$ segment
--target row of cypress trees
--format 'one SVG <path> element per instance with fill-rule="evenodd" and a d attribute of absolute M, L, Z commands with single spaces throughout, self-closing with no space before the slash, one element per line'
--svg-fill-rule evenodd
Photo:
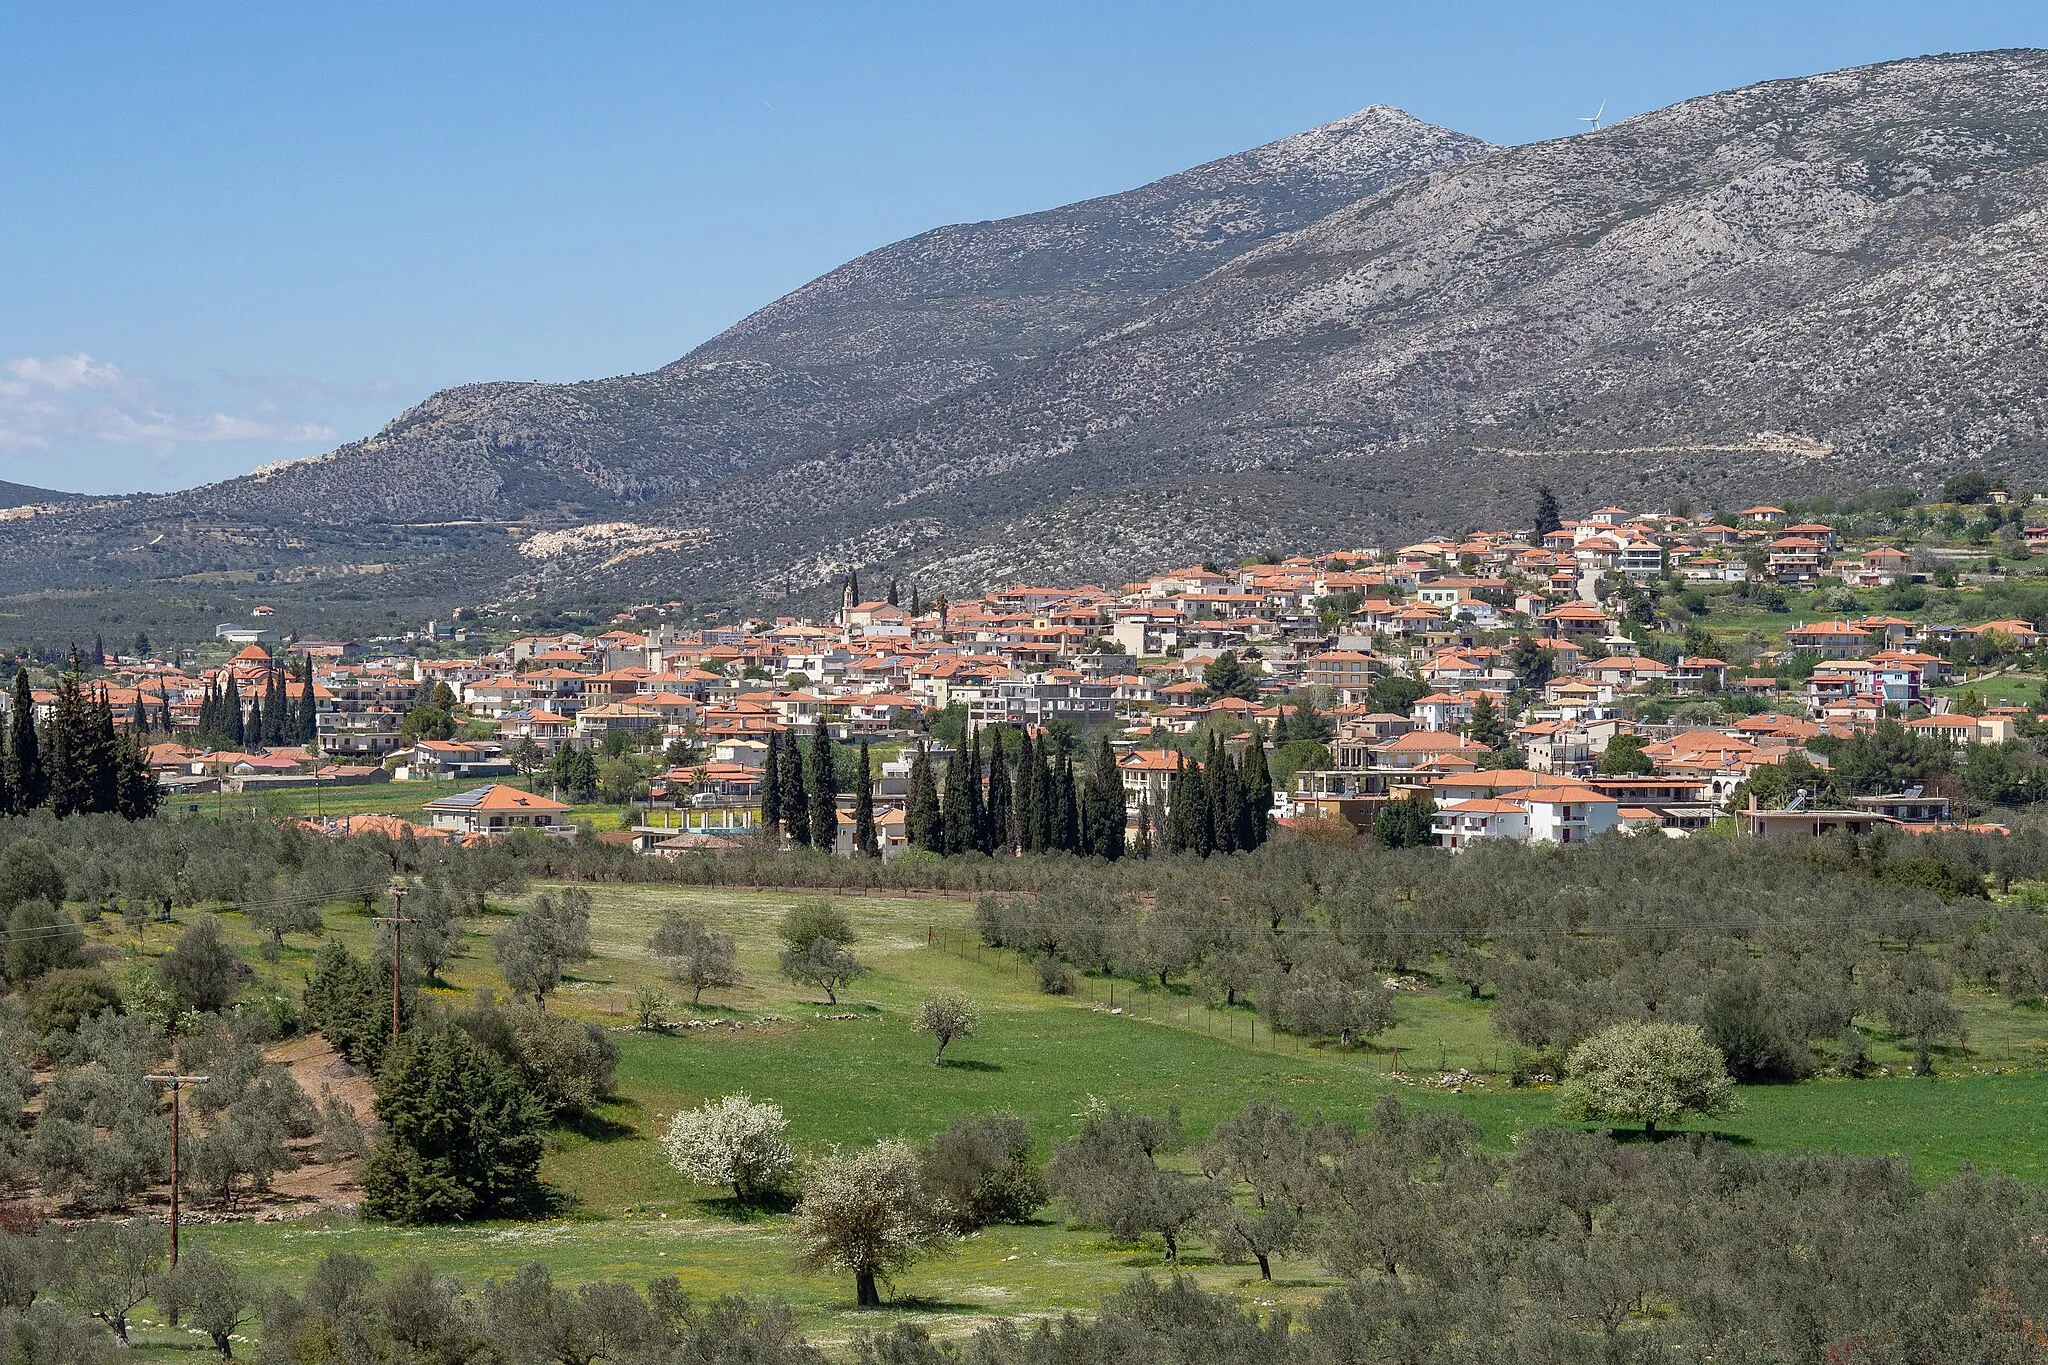
<path fill-rule="evenodd" d="M 839 782 L 830 737 L 822 728 L 807 749 L 793 736 L 770 730 L 760 794 L 763 826 L 771 830 L 780 825 L 783 836 L 798 847 L 816 846 L 830 852 L 837 843 Z M 869 747 L 863 740 L 858 749 L 858 771 L 854 791 L 854 853 L 858 856 L 879 856 L 880 848 L 874 813 Z"/>
<path fill-rule="evenodd" d="M 1220 735 L 1212 734 L 1203 760 L 1183 760 L 1173 779 L 1168 816 L 1161 838 L 1167 852 L 1203 855 L 1254 850 L 1268 840 L 1274 791 L 1262 736 L 1257 730 L 1242 756 L 1233 760 L 1225 750 Z"/>
<path fill-rule="evenodd" d="M 921 744 L 911 765 L 905 822 L 911 846 L 943 855 L 1060 852 L 1111 859 L 1152 853 L 1155 820 L 1148 802 L 1141 804 L 1135 837 L 1129 833 L 1121 772 L 1107 737 L 1102 738 L 1084 776 L 1068 746 L 1055 736 L 1019 735 L 1013 758 L 1005 728 L 976 731 L 945 767 L 942 789 L 929 750 Z M 1173 779 L 1168 817 L 1157 833 L 1166 851 L 1204 854 L 1253 850 L 1268 840 L 1273 790 L 1263 733 L 1255 733 L 1242 758 L 1231 758 L 1215 735 L 1201 758 L 1183 760 Z M 829 738 L 822 734 L 808 745 L 772 731 L 760 793 L 763 824 L 798 846 L 835 847 L 838 828 L 838 781 Z M 868 745 L 861 742 L 854 798 L 854 853 L 878 855 Z"/>
<path fill-rule="evenodd" d="M 314 743 L 317 737 L 317 708 L 314 696 L 311 659 L 290 668 L 274 659 L 256 696 L 245 704 L 237 677 L 229 670 L 225 687 L 210 689 L 199 708 L 198 737 L 221 746 L 276 746 Z M 168 733 L 170 719 L 166 701 L 161 722 Z M 137 698 L 138 718 L 143 714 L 142 702 Z M 296 698 L 291 684 L 298 683 Z"/>
<path fill-rule="evenodd" d="M 162 795 L 149 766 L 143 731 L 134 727 L 118 731 L 105 690 L 86 695 L 79 672 L 68 672 L 60 681 L 49 721 L 38 727 L 27 669 L 15 675 L 10 719 L 0 750 L 0 813 L 19 815 L 47 807 L 57 815 L 114 813 L 136 820 L 156 813 Z"/>
<path fill-rule="evenodd" d="M 1122 776 L 1106 737 L 1102 738 L 1084 779 L 1067 747 L 1050 734 L 1035 743 L 1028 732 L 1020 736 L 1013 768 L 1003 728 L 986 731 L 990 746 L 984 758 L 981 731 L 947 764 L 942 798 L 928 750 L 921 746 L 912 766 L 907 816 L 908 836 L 912 846 L 943 854 L 1059 851 L 1114 860 L 1134 851 L 1149 854 L 1149 847 L 1128 848 Z M 1140 842 L 1149 846 L 1149 819 L 1141 813 Z"/>

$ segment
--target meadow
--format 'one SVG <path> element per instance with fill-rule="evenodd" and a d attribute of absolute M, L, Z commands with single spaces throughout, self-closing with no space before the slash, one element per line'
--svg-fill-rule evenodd
<path fill-rule="evenodd" d="M 1469 1115 L 1491 1150 L 1505 1151 L 1521 1129 L 1554 1121 L 1550 1088 L 1509 1084 L 1510 1050 L 1490 1033 L 1487 1002 L 1418 974 L 1402 992 L 1398 1026 L 1352 1051 L 1271 1035 L 1248 1011 L 1212 1009 L 1188 990 L 1085 977 L 1074 996 L 1044 996 L 1017 955 L 976 946 L 966 901 L 921 897 L 839 896 L 860 934 L 856 949 L 873 970 L 831 1005 L 775 974 L 776 923 L 800 893 L 592 885 L 594 954 L 550 1001 L 550 1008 L 609 1028 L 620 1049 L 617 1098 L 554 1140 L 543 1174 L 561 1198 L 557 1214 L 541 1222 L 399 1229 L 330 1213 L 296 1221 L 199 1223 L 187 1241 L 228 1255 L 265 1283 L 290 1284 L 332 1249 L 363 1253 L 387 1271 L 416 1256 L 471 1282 L 543 1261 L 563 1280 L 675 1276 L 695 1295 L 741 1291 L 785 1297 L 821 1343 L 894 1316 L 914 1315 L 947 1332 L 989 1317 L 1086 1309 L 1108 1288 L 1161 1265 L 1160 1249 L 1066 1226 L 1056 1205 L 1025 1226 L 989 1228 L 900 1278 L 882 1315 L 853 1311 L 850 1282 L 796 1273 L 786 1209 L 747 1210 L 670 1172 L 655 1139 L 675 1111 L 736 1090 L 782 1103 L 798 1147 L 812 1153 L 892 1135 L 922 1141 L 958 1115 L 1009 1110 L 1031 1119 L 1040 1149 L 1073 1132 L 1090 1099 L 1179 1114 L 1190 1141 L 1255 1098 L 1355 1122 L 1384 1094 Z M 1909 1157 L 1921 1178 L 1942 1177 L 1970 1164 L 2048 1179 L 2048 1017 L 1985 995 L 1964 994 L 1968 1041 L 1938 1053 L 1938 1076 L 1910 1079 L 1900 1041 L 1876 1033 L 1871 1051 L 1890 1076 L 1743 1088 L 1743 1108 L 1710 1124 L 1725 1139 L 1770 1151 L 1814 1147 Z M 668 1032 L 641 1032 L 630 1017 L 633 988 L 664 982 L 646 944 L 664 910 L 680 909 L 735 937 L 746 981 L 691 1008 L 680 990 Z M 1307 1299 L 1328 1286 L 1312 1263 L 1284 1263 L 1266 1285 L 1247 1267 L 1222 1265 L 1197 1243 L 1182 1267 L 1206 1286 L 1263 1303 Z M 917 1003 L 940 989 L 968 993 L 982 1006 L 982 1028 L 934 1066 L 929 1040 L 909 1028 Z M 524 899 L 477 920 L 439 995 L 454 1004 L 476 989 L 502 989 L 488 943 Z M 316 940 L 297 936 L 273 960 L 235 914 L 225 924 L 257 973 L 256 989 L 297 990 Z M 92 931 L 121 952 L 153 955 L 171 936 L 159 925 L 138 946 L 116 922 Z M 333 910 L 327 932 L 361 950 L 374 933 L 366 914 Z M 151 1327 L 139 1339 L 167 1350 L 186 1336 Z"/>

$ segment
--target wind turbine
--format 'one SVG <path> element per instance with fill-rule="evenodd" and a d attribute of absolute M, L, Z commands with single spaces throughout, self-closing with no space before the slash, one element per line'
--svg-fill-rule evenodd
<path fill-rule="evenodd" d="M 1605 103 L 1604 98 L 1594 116 L 1580 116 L 1578 121 L 1588 123 L 1592 132 L 1601 129 Z"/>

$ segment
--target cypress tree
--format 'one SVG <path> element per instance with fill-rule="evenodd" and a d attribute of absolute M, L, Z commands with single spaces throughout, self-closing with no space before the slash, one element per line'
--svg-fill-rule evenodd
<path fill-rule="evenodd" d="M 298 717 L 298 738 L 300 743 L 310 746 L 317 742 L 317 706 L 312 661 L 309 655 L 303 663 L 301 701 Z"/>
<path fill-rule="evenodd" d="M 1202 765 L 1202 794 L 1208 797 L 1208 852 L 1223 853 L 1231 852 L 1231 760 L 1223 748 L 1223 737 L 1211 730 L 1208 739 L 1208 761 Z"/>
<path fill-rule="evenodd" d="M 249 716 L 246 728 L 246 740 L 250 747 L 261 746 L 264 740 L 266 720 L 264 714 L 267 693 L 260 691 L 255 693 L 249 707 Z"/>
<path fill-rule="evenodd" d="M 1027 729 L 1020 739 L 1013 796 L 1015 843 L 1019 850 L 1026 853 L 1042 851 L 1039 835 L 1042 824 L 1040 817 L 1040 800 L 1042 767 L 1033 741 Z"/>
<path fill-rule="evenodd" d="M 911 768 L 909 797 L 906 814 L 907 834 L 914 847 L 937 853 L 944 852 L 943 814 L 941 810 L 927 746 L 921 742 Z"/>
<path fill-rule="evenodd" d="M 1056 766 L 1054 800 L 1058 822 L 1054 842 L 1061 851 L 1072 853 L 1081 852 L 1080 834 L 1075 777 L 1071 754 L 1063 748 Z"/>
<path fill-rule="evenodd" d="M 167 692 L 160 692 L 159 725 L 167 740 L 173 738 L 175 734 L 175 722 Z"/>
<path fill-rule="evenodd" d="M 1100 739 L 1084 797 L 1083 837 L 1086 853 L 1113 861 L 1124 856 L 1126 839 L 1125 809 L 1120 772 L 1106 735 Z"/>
<path fill-rule="evenodd" d="M 979 732 L 977 731 L 969 740 L 964 788 L 967 806 L 968 845 L 972 850 L 984 853 L 992 853 L 994 844 L 989 825 L 983 785 L 983 772 Z"/>
<path fill-rule="evenodd" d="M 854 852 L 856 856 L 879 856 L 880 850 L 875 823 L 869 747 L 867 741 L 862 740 L 859 747 L 858 786 L 855 792 L 855 815 Z"/>
<path fill-rule="evenodd" d="M 972 847 L 973 835 L 970 806 L 967 796 L 969 764 L 964 750 L 956 751 L 947 763 L 941 806 L 943 817 L 941 852 L 951 855 L 967 852 Z"/>
<path fill-rule="evenodd" d="M 767 736 L 767 751 L 759 791 L 761 807 L 761 822 L 763 829 L 772 835 L 779 835 L 782 810 L 781 791 L 781 753 L 780 732 L 770 729 Z"/>
<path fill-rule="evenodd" d="M 1255 726 L 1252 746 L 1245 759 L 1251 768 L 1245 786 L 1246 798 L 1240 845 L 1248 850 L 1263 846 L 1270 836 L 1270 823 L 1274 789 L 1262 731 Z"/>
<path fill-rule="evenodd" d="M 787 737 L 782 749 L 781 788 L 782 816 L 789 839 L 798 846 L 811 845 L 810 809 L 806 794 L 802 748 L 792 733 Z"/>
<path fill-rule="evenodd" d="M 128 724 L 129 729 L 139 734 L 147 731 L 149 724 L 148 716 L 142 694 L 138 687 Z"/>
<path fill-rule="evenodd" d="M 59 818 L 90 811 L 90 778 L 82 763 L 90 748 L 91 710 L 81 694 L 77 672 L 69 672 L 60 680 L 46 736 L 48 742 L 44 762 L 48 773 L 49 805 Z"/>
<path fill-rule="evenodd" d="M 88 813 L 113 813 L 117 808 L 120 744 L 108 693 L 101 687 L 86 726 L 87 748 L 82 757 L 88 796 Z"/>
<path fill-rule="evenodd" d="M 289 742 L 294 727 L 291 718 L 291 702 L 281 665 L 274 667 L 272 678 L 265 692 L 266 727 L 264 737 L 268 745 L 281 746 Z"/>
<path fill-rule="evenodd" d="M 834 771 L 831 739 L 821 719 L 818 733 L 811 744 L 807 782 L 809 801 L 809 825 L 814 844 L 829 854 L 835 851 L 837 839 L 836 775 Z"/>
<path fill-rule="evenodd" d="M 231 673 L 229 677 L 223 704 L 222 733 L 227 741 L 238 748 L 246 743 L 246 721 L 237 678 Z"/>
<path fill-rule="evenodd" d="M 1046 852 L 1059 851 L 1060 812 L 1057 781 L 1058 763 L 1053 736 L 1041 735 L 1038 771 L 1039 797 L 1037 805 L 1037 836 L 1039 850 Z"/>
<path fill-rule="evenodd" d="M 1153 820 L 1149 795 L 1145 795 L 1140 798 L 1137 814 L 1135 834 L 1128 852 L 1130 857 L 1151 858 L 1153 851 Z"/>
<path fill-rule="evenodd" d="M 1004 729 L 999 727 L 990 731 L 991 741 L 986 811 L 991 853 L 1014 850 L 1016 840 L 1013 801 L 1013 789 L 1005 750 Z"/>
<path fill-rule="evenodd" d="M 15 800 L 14 767 L 7 728 L 0 728 L 0 816 L 18 813 Z"/>
<path fill-rule="evenodd" d="M 48 800 L 48 779 L 35 722 L 33 697 L 27 668 L 21 668 L 15 678 L 8 758 L 9 782 L 13 810 L 21 814 L 40 807 Z"/>

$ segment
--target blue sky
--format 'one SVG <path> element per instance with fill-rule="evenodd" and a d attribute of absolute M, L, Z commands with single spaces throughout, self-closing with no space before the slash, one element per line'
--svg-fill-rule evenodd
<path fill-rule="evenodd" d="M 1501 143 L 1570 135 L 1604 98 L 1610 120 L 1751 81 L 1929 52 L 2048 44 L 2048 10 L 2035 3 L 1228 3 L 572 4 L 244 4 L 0 0 L 0 479 L 95 492 L 186 487 L 359 438 L 434 388 L 478 379 L 576 379 L 656 368 L 766 302 L 857 253 L 944 222 L 1004 216 L 1127 187 L 1381 102 Z"/>

